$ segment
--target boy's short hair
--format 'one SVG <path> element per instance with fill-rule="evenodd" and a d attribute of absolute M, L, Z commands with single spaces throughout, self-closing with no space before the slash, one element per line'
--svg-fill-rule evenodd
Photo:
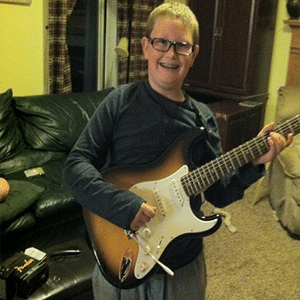
<path fill-rule="evenodd" d="M 199 43 L 199 27 L 198 22 L 194 14 L 189 7 L 184 4 L 180 2 L 170 2 L 168 3 L 164 3 L 154 9 L 149 15 L 146 27 L 146 37 L 150 37 L 155 25 L 158 18 L 163 17 L 168 17 L 180 20 L 191 30 L 193 39 L 193 44 L 195 45 Z"/>

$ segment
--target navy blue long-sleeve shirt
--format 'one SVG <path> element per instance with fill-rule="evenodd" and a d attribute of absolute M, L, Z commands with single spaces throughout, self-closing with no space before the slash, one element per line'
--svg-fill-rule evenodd
<path fill-rule="evenodd" d="M 100 105 L 84 130 L 70 153 L 66 162 L 65 173 L 65 180 L 76 200 L 84 207 L 96 214 L 122 228 L 127 228 L 143 202 L 141 198 L 127 190 L 119 190 L 113 185 L 105 181 L 100 170 L 106 165 L 112 166 L 133 165 L 144 165 L 152 162 L 162 155 L 169 146 L 181 135 L 195 128 L 205 127 L 207 132 L 205 143 L 198 144 L 207 149 L 195 149 L 193 153 L 194 162 L 199 165 L 203 162 L 203 157 L 198 161 L 197 153 L 214 153 L 205 160 L 221 155 L 222 150 L 216 121 L 213 114 L 207 106 L 201 103 L 197 103 L 187 94 L 184 103 L 178 103 L 170 100 L 159 94 L 152 89 L 147 81 L 143 81 L 132 84 L 123 85 L 112 91 Z M 241 198 L 245 189 L 263 175 L 250 164 L 243 167 L 238 171 L 222 179 L 206 190 L 205 194 L 207 200 L 217 207 L 223 207 Z M 194 241 L 188 241 L 177 246 L 169 266 L 175 269 L 191 261 L 200 253 L 202 243 L 200 238 Z M 195 201 L 194 206 L 199 206 L 199 201 Z"/>

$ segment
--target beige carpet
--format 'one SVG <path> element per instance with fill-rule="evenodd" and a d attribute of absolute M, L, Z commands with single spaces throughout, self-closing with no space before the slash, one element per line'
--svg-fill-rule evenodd
<path fill-rule="evenodd" d="M 204 239 L 208 278 L 207 295 L 207 300 L 251 300 L 255 299 L 264 300 L 300 300 L 300 240 L 292 239 L 276 220 L 273 213 L 272 209 L 266 200 L 259 202 L 254 206 L 249 204 L 255 185 L 247 189 L 244 199 L 224 208 L 226 212 L 230 213 L 232 225 L 236 227 L 237 232 L 231 233 L 223 223 L 220 229 L 214 234 Z M 203 208 L 206 215 L 211 213 L 213 207 L 208 203 L 204 203 Z"/>

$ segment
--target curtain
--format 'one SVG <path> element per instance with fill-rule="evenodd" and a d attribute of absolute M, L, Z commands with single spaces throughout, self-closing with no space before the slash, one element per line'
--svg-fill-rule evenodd
<path fill-rule="evenodd" d="M 142 52 L 141 40 L 144 35 L 146 23 L 150 12 L 157 6 L 164 2 L 163 0 L 117 0 L 117 25 L 118 39 L 127 36 L 129 40 L 129 57 L 125 59 L 119 59 L 118 66 L 118 84 L 122 84 L 128 82 L 132 82 L 147 78 L 147 63 L 143 57 Z"/>
<path fill-rule="evenodd" d="M 52 94 L 70 93 L 72 90 L 70 65 L 68 52 L 67 41 L 67 21 L 71 14 L 75 4 L 77 0 L 49 0 L 49 70 L 50 92 Z"/>

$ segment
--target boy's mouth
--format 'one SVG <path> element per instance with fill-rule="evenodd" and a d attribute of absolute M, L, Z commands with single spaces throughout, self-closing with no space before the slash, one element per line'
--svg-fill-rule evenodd
<path fill-rule="evenodd" d="M 170 64 L 162 62 L 158 64 L 160 64 L 160 66 L 162 66 L 163 68 L 172 69 L 176 69 L 180 66 L 178 65 Z"/>

